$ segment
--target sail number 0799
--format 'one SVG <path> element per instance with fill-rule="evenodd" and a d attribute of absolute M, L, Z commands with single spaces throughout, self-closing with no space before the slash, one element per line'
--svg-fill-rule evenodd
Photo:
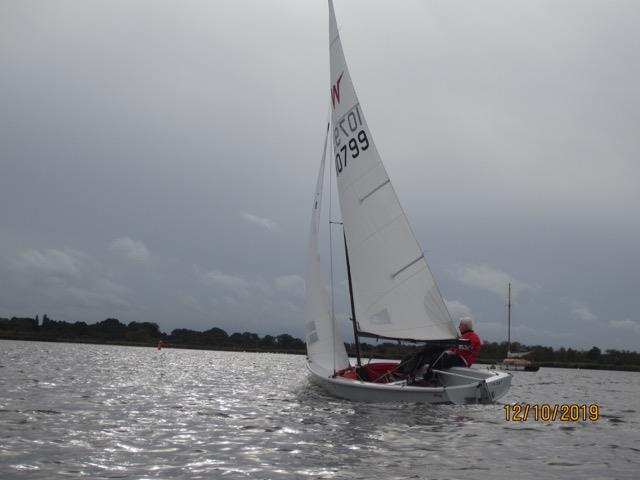
<path fill-rule="evenodd" d="M 349 139 L 348 143 L 342 146 L 336 154 L 335 161 L 337 175 L 339 175 L 347 165 L 347 159 L 349 156 L 353 159 L 357 158 L 360 154 L 361 151 L 366 151 L 369 147 L 369 142 L 366 134 L 364 130 L 360 130 L 354 138 Z"/>

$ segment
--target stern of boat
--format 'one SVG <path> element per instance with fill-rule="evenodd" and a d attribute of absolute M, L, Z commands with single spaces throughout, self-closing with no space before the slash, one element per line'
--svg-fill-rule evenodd
<path fill-rule="evenodd" d="M 473 404 L 478 403 L 487 404 L 492 403 L 504 396 L 508 391 L 511 385 L 512 375 L 506 372 L 484 369 L 473 369 L 461 367 L 454 367 L 449 369 L 437 372 L 441 382 L 446 385 L 446 391 L 450 401 L 455 404 Z"/>

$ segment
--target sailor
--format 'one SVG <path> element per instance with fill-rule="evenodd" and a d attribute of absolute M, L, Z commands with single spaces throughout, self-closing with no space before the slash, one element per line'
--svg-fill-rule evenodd
<path fill-rule="evenodd" d="M 464 345 L 457 347 L 451 347 L 448 351 L 444 352 L 441 358 L 437 362 L 434 368 L 447 368 L 455 366 L 471 367 L 478 356 L 481 348 L 481 341 L 479 337 L 473 330 L 473 319 L 469 317 L 462 317 L 459 323 L 460 339 L 464 339 L 469 341 L 469 345 Z"/>

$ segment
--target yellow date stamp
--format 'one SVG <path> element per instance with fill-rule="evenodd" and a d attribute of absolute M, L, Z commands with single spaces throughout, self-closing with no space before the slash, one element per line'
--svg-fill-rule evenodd
<path fill-rule="evenodd" d="M 521 422 L 529 420 L 550 422 L 548 421 L 574 422 L 581 421 L 587 421 L 596 422 L 600 417 L 600 406 L 596 404 L 541 404 L 515 403 L 504 405 L 505 417 L 506 421 Z"/>

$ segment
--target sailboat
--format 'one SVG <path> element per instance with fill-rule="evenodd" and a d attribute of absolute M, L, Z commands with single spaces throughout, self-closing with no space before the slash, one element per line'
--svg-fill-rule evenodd
<path fill-rule="evenodd" d="M 502 370 L 535 372 L 539 370 L 539 365 L 526 358 L 532 352 L 511 352 L 511 333 L 510 329 L 511 325 L 511 285 L 509 282 L 508 287 L 507 307 L 508 311 L 508 329 L 507 352 L 507 356 L 498 367 Z"/>
<path fill-rule="evenodd" d="M 511 375 L 500 371 L 461 367 L 437 368 L 437 358 L 451 345 L 465 343 L 457 339 L 458 333 L 403 210 L 377 150 L 350 76 L 337 27 L 333 3 L 329 0 L 330 66 L 331 75 L 330 98 L 331 118 L 329 122 L 313 201 L 306 282 L 305 333 L 309 379 L 334 396 L 360 402 L 390 402 L 399 401 L 433 403 L 490 403 L 505 395 L 511 385 Z M 323 183 L 328 148 L 332 153 L 342 219 L 351 311 L 357 356 L 355 366 L 351 364 L 323 281 L 318 250 Z M 359 352 L 359 338 L 364 336 L 417 343 L 425 347 L 407 360 L 362 363 Z"/>

